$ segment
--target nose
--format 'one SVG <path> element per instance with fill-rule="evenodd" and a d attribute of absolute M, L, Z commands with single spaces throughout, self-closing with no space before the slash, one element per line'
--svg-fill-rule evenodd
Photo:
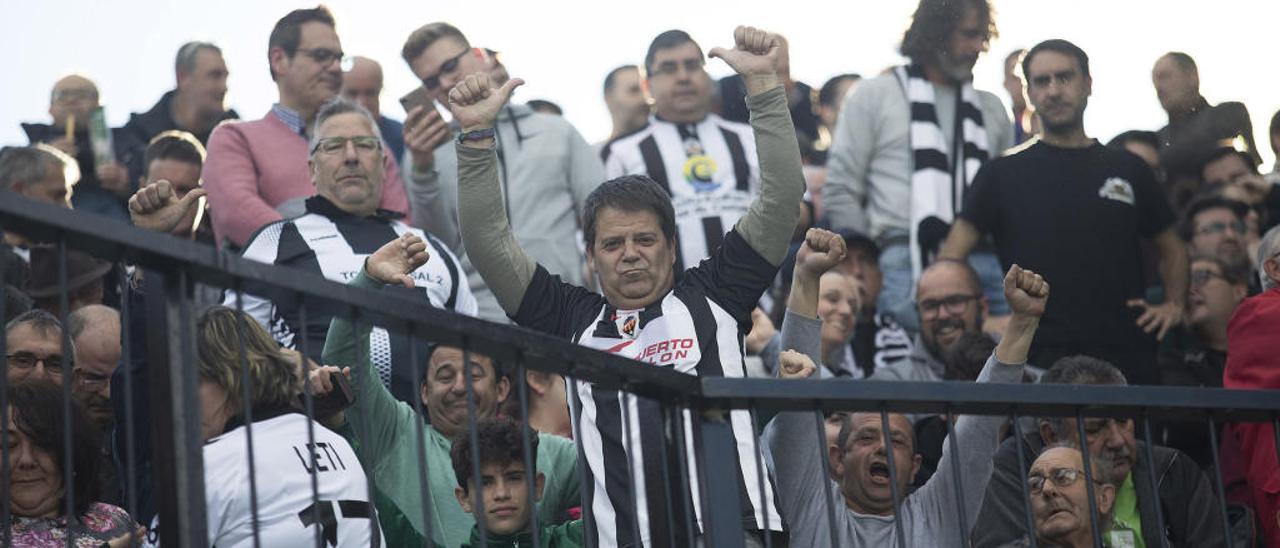
<path fill-rule="evenodd" d="M 496 501 L 503 501 L 511 499 L 511 491 L 507 481 L 501 478 L 496 480 L 493 494 Z"/>
<path fill-rule="evenodd" d="M 1119 421 L 1112 421 L 1109 426 L 1108 430 L 1108 434 L 1106 442 L 1107 446 L 1111 448 L 1118 448 L 1125 445 L 1124 431 L 1123 424 Z"/>
<path fill-rule="evenodd" d="M 634 241 L 629 240 L 624 243 L 622 260 L 630 262 L 637 261 L 640 257 L 638 251 L 638 247 Z"/>

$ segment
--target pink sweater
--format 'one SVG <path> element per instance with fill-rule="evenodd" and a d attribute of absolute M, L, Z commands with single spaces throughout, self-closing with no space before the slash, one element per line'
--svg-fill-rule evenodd
<path fill-rule="evenodd" d="M 260 120 L 228 122 L 216 127 L 209 140 L 207 157 L 202 174 L 208 197 L 216 240 L 220 245 L 227 240 L 242 247 L 260 227 L 283 218 L 274 208 L 291 199 L 308 197 L 315 194 L 308 167 L 308 142 L 273 114 L 269 113 Z M 396 163 L 384 149 L 384 189 L 380 207 L 408 215 L 409 209 L 406 193 Z"/>

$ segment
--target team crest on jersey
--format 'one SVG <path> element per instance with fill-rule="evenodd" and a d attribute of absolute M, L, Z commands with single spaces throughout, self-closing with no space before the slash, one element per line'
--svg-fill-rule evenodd
<path fill-rule="evenodd" d="M 638 328 L 638 314 L 632 313 L 619 316 L 615 316 L 615 321 L 617 328 L 619 334 L 628 339 L 635 339 Z"/>
<path fill-rule="evenodd" d="M 717 164 L 713 159 L 706 155 L 701 143 L 694 139 L 689 139 L 684 142 L 687 159 L 682 168 L 682 173 L 686 181 L 698 192 L 706 192 L 714 190 L 721 185 L 713 179 L 717 170 Z"/>
<path fill-rule="evenodd" d="M 1135 196 L 1131 184 L 1127 181 L 1118 177 L 1113 177 L 1106 180 L 1104 184 L 1099 190 L 1099 196 L 1105 198 L 1122 202 L 1132 206 L 1135 204 Z"/>

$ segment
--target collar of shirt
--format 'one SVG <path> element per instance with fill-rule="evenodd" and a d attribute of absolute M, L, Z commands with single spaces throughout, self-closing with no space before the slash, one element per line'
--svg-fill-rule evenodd
<path fill-rule="evenodd" d="M 304 203 L 307 212 L 321 215 L 333 219 L 333 218 L 350 217 L 354 218 L 355 216 L 339 208 L 326 198 L 320 195 L 315 195 L 306 199 Z M 385 222 L 389 222 L 402 219 L 405 216 L 399 212 L 379 208 L 375 210 L 374 214 L 368 217 L 363 218 Z"/>
<path fill-rule="evenodd" d="M 271 109 L 271 113 L 275 116 L 290 129 L 299 135 L 305 138 L 305 122 L 302 118 L 299 113 L 276 102 Z"/>

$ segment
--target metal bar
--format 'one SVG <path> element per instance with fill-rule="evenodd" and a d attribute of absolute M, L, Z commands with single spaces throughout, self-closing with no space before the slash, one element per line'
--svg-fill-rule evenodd
<path fill-rule="evenodd" d="M 433 540 L 431 518 L 433 514 L 431 510 L 432 501 L 428 473 L 425 433 L 426 416 L 421 397 L 415 397 L 413 407 L 418 419 L 415 425 L 415 433 L 418 465 L 416 467 L 420 487 L 424 540 L 424 544 L 431 547 Z M 412 377 L 419 388 L 418 394 L 426 374 L 422 370 L 417 348 L 417 342 L 414 324 L 409 324 L 407 334 L 409 341 L 409 359 L 411 366 Z M 352 324 L 359 331 L 357 320 L 359 309 L 354 309 L 351 318 Z M 362 348 L 366 342 L 357 340 L 357 348 Z M 359 367 L 372 366 L 358 361 Z M 376 375 L 371 373 L 368 377 L 376 379 Z"/>
<path fill-rule="evenodd" d="M 73 386 L 77 380 L 73 370 L 75 363 L 67 321 L 69 310 L 67 264 L 67 252 L 65 239 L 60 232 L 57 244 L 58 319 L 62 328 L 60 337 L 62 361 L 62 371 L 59 379 L 62 391 L 63 463 L 64 513 L 67 523 L 67 533 L 65 539 L 66 548 L 73 548 L 80 516 L 75 512 L 76 500 L 74 459 L 72 423 L 71 416 L 72 410 Z M 46 377 L 50 375 L 48 362 L 44 363 Z"/>
<path fill-rule="evenodd" d="M 960 456 L 958 443 L 956 437 L 956 432 L 953 421 L 954 416 L 949 410 L 945 417 L 948 443 L 950 450 L 950 461 L 953 471 L 953 484 L 956 496 L 958 518 L 960 525 L 961 546 L 968 548 L 971 544 L 969 533 L 970 525 L 967 520 L 963 484 L 961 479 Z"/>
<path fill-rule="evenodd" d="M 813 412 L 817 428 L 819 443 L 820 460 L 823 472 L 822 483 L 824 487 L 824 495 L 828 518 L 828 525 L 830 537 L 828 542 L 834 544 L 838 536 L 835 501 L 835 495 L 833 491 L 832 473 L 829 464 L 829 453 L 827 448 L 824 418 L 822 412 Z M 842 456 L 845 448 L 841 445 L 840 449 Z"/>
<path fill-rule="evenodd" d="M 315 422 L 314 399 L 311 392 L 309 380 L 311 370 L 308 349 L 308 321 L 306 296 L 298 293 L 297 300 L 299 318 L 298 322 L 299 328 L 297 349 L 299 353 L 300 367 L 304 381 L 303 388 L 303 394 L 305 415 L 307 419 L 306 423 L 307 441 L 310 465 L 309 473 L 312 498 L 312 523 L 316 524 L 314 537 L 316 548 L 324 548 L 325 542 L 321 522 L 316 449 L 315 442 Z"/>
<path fill-rule="evenodd" d="M 1280 414 L 1273 413 L 1271 421 L 1273 428 L 1273 439 L 1275 446 L 1276 454 L 1278 462 L 1280 462 Z"/>
<path fill-rule="evenodd" d="M 474 376 L 471 367 L 471 359 L 470 348 L 465 339 L 462 347 L 463 357 L 461 366 L 463 370 L 467 401 L 468 419 L 467 427 L 472 461 L 472 477 L 470 493 L 473 500 L 473 514 L 480 537 L 480 546 L 488 546 L 488 534 L 484 510 L 483 489 L 477 427 L 478 420 L 475 391 L 472 384 Z M 495 368 L 494 375 L 498 374 Z"/>
<path fill-rule="evenodd" d="M 887 461 L 887 465 L 889 472 L 894 526 L 896 531 L 896 543 L 899 548 L 906 548 L 905 533 L 900 514 L 901 493 L 899 492 L 895 462 L 888 411 L 882 406 L 880 413 L 883 446 Z"/>
<path fill-rule="evenodd" d="M 1212 413 L 1206 413 L 1206 418 L 1209 428 L 1209 439 L 1212 457 L 1213 471 L 1213 476 L 1218 499 L 1218 505 L 1223 523 L 1225 540 L 1227 548 L 1232 548 L 1234 544 L 1232 536 L 1232 529 L 1230 519 L 1226 507 L 1226 499 L 1219 454 L 1218 431 Z"/>
<path fill-rule="evenodd" d="M 253 439 L 252 387 L 252 377 L 248 362 L 245 335 L 246 326 L 243 308 L 243 293 L 238 281 L 233 288 L 235 296 L 237 348 L 241 381 L 241 395 L 243 410 L 243 419 L 245 427 L 250 495 L 251 527 L 253 544 L 256 548 L 261 547 L 259 511 L 257 488 L 256 463 Z M 310 466 L 315 470 L 314 458 Z M 313 512 L 313 519 L 319 520 Z"/>
<path fill-rule="evenodd" d="M 372 516 L 369 521 L 371 532 L 371 547 L 379 548 L 380 530 L 380 521 Z M 365 352 L 368 346 L 357 341 L 356 352 L 357 364 L 367 364 L 372 367 L 371 357 Z M 372 475 L 366 472 L 365 477 L 367 492 L 370 498 L 370 505 L 376 505 L 376 485 Z M 367 432 L 371 431 L 370 422 L 371 418 L 368 413 L 361 413 L 363 430 Z M 427 468 L 425 457 L 423 458 L 419 467 L 423 469 Z M 356 321 L 359 310 L 357 309 L 353 319 L 353 325 L 359 327 Z M 431 540 L 429 535 L 424 542 L 430 546 Z M 419 426 L 419 438 L 422 434 L 421 426 L 422 422 Z M 415 398 L 420 402 L 421 398 Z M 378 382 L 374 374 L 375 381 Z M 363 461 L 361 464 L 363 469 Z"/>
<path fill-rule="evenodd" d="M 160 543 L 165 546 L 201 547 L 208 543 L 202 456 L 201 416 L 199 407 L 190 404 L 198 401 L 198 372 L 185 359 L 193 355 L 193 325 L 181 320 L 189 317 L 189 281 L 185 267 L 164 273 L 150 269 L 144 273 L 148 329 L 148 366 L 151 379 L 153 456 L 154 480 L 160 524 Z"/>
<path fill-rule="evenodd" d="M 632 446 L 632 434 L 629 396 L 626 392 L 619 390 L 618 397 L 621 415 L 624 454 L 627 460 L 627 474 L 628 500 L 630 504 L 632 532 L 636 543 L 641 543 L 643 536 L 640 524 L 639 491 L 642 486 L 636 485 L 636 477 L 635 464 L 636 452 L 642 452 L 644 448 Z"/>
<path fill-rule="evenodd" d="M 1138 493 L 1139 497 L 1151 497 L 1150 500 L 1159 501 L 1158 484 L 1155 469 L 1156 464 L 1152 449 L 1153 445 L 1152 440 L 1151 427 L 1147 410 L 1143 410 L 1141 417 L 1144 440 L 1142 459 L 1144 459 L 1151 493 Z M 1165 531 L 1164 512 L 1158 511 L 1155 513 L 1158 527 L 1157 531 Z M 1160 535 L 1158 542 L 1161 547 L 1166 547 L 1168 543 L 1164 535 Z"/>
<path fill-rule="evenodd" d="M 737 467 L 730 464 L 738 461 L 737 450 L 727 411 L 719 410 L 705 410 L 699 412 L 699 419 L 694 421 L 699 473 L 706 488 L 702 490 L 702 498 L 705 546 L 709 548 L 738 548 L 746 545 L 738 489 Z"/>
<path fill-rule="evenodd" d="M 664 433 L 661 443 L 661 457 L 660 462 L 666 507 L 668 537 L 666 541 L 672 546 L 676 546 L 676 527 L 675 514 L 676 510 L 675 501 L 671 488 L 673 478 L 670 471 L 668 460 L 670 456 L 670 449 L 667 435 L 672 425 L 670 418 L 671 406 L 663 403 L 660 407 Z M 678 437 L 681 433 L 672 434 Z"/>
<path fill-rule="evenodd" d="M 1078 409 L 1076 415 L 1076 421 L 1079 449 L 1082 456 L 1090 515 L 1091 532 L 1096 546 L 1103 546 L 1101 529 L 1097 505 L 1088 439 L 1084 424 L 1083 409 Z"/>
<path fill-rule="evenodd" d="M 539 518 L 537 510 L 536 487 L 535 481 L 538 471 L 537 464 L 530 440 L 530 434 L 537 435 L 529 423 L 529 409 L 527 379 L 527 372 L 522 362 L 517 358 L 516 365 L 517 387 L 517 394 L 521 418 L 521 427 L 522 455 L 525 463 L 527 498 L 527 506 L 530 510 L 530 533 L 534 548 L 541 548 Z"/>
<path fill-rule="evenodd" d="M 1018 479 L 1022 494 L 1022 499 L 1026 522 L 1026 532 L 1032 548 L 1037 548 L 1036 531 L 1035 522 L 1030 500 L 1031 495 L 1026 480 L 1030 465 L 1027 461 L 1024 452 L 1025 442 L 1020 423 L 1020 418 L 1016 406 L 1011 413 L 1011 420 L 1015 442 L 1015 450 L 1018 461 L 1018 469 L 1021 475 Z"/>
<path fill-rule="evenodd" d="M 10 501 L 10 465 L 8 433 L 10 408 L 8 398 L 9 383 L 8 379 L 7 336 L 0 336 L 0 356 L 6 356 L 4 362 L 0 364 L 0 501 Z M 11 518 L 9 504 L 0 504 L 0 538 L 2 546 L 12 546 Z M 0 263 L 0 321 L 7 323 L 7 290 L 4 265 Z"/>
<path fill-rule="evenodd" d="M 772 548 L 772 538 L 769 515 L 769 506 L 766 468 L 760 441 L 761 432 L 758 426 L 755 407 L 748 407 L 750 424 L 752 428 L 752 448 L 755 457 L 757 473 L 757 480 L 761 503 L 760 507 L 762 527 L 762 533 L 764 548 Z M 825 437 L 820 439 L 825 440 Z"/>
<path fill-rule="evenodd" d="M 120 316 L 123 376 L 124 382 L 123 390 L 124 406 L 124 447 L 126 468 L 125 489 L 125 502 L 127 512 L 132 516 L 137 516 L 137 492 L 138 486 L 136 468 L 137 457 L 136 452 L 136 437 L 134 415 L 132 360 L 132 339 L 130 335 L 131 315 L 130 309 L 131 289 L 126 269 L 121 265 L 117 265 L 116 269 L 119 274 Z"/>
<path fill-rule="evenodd" d="M 684 512 L 686 520 L 686 546 L 695 546 L 697 536 L 700 530 L 695 509 L 692 505 L 692 492 L 691 473 L 688 466 L 690 453 L 686 438 L 687 429 L 691 428 L 685 422 L 685 415 L 687 408 L 677 402 L 671 402 L 671 413 L 676 442 L 678 468 L 677 472 L 677 487 L 679 494 L 679 503 Z"/>
<path fill-rule="evenodd" d="M 576 380 L 570 377 L 566 377 L 566 387 L 570 408 L 571 426 L 573 430 L 577 456 L 576 466 L 579 477 L 579 494 L 583 512 L 585 545 L 591 548 L 598 548 L 599 543 L 594 516 L 593 505 L 594 485 L 591 481 L 593 477 L 589 472 L 589 464 L 586 458 L 581 429 L 581 415 L 582 409 Z M 567 363 L 565 369 L 571 372 L 574 368 L 574 364 Z"/>

